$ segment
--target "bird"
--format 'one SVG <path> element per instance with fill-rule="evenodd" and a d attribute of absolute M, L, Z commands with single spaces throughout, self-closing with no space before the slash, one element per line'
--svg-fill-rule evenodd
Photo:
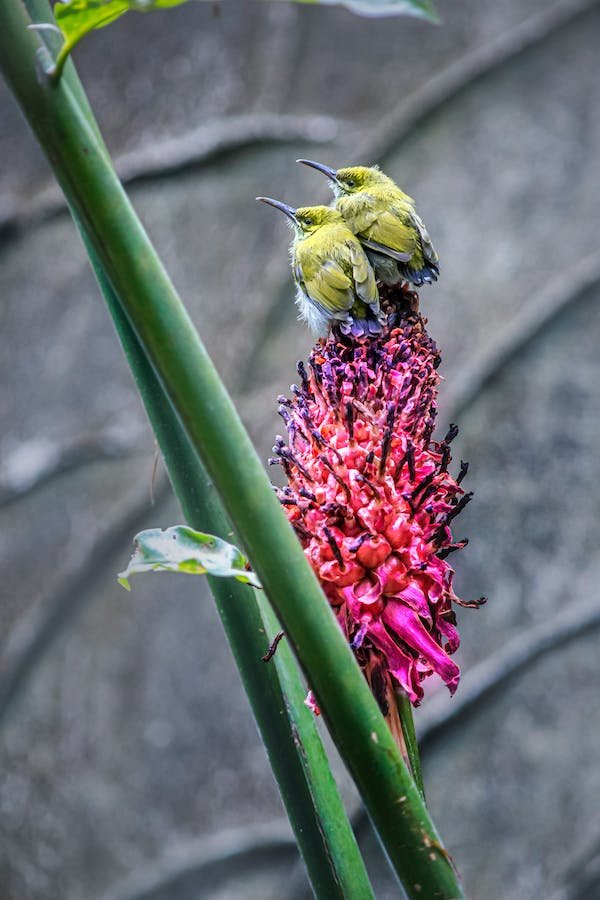
<path fill-rule="evenodd" d="M 437 280 L 439 273 L 439 260 L 424 223 L 416 212 L 414 200 L 404 192 L 376 166 L 356 166 L 334 169 L 312 160 L 299 159 L 298 162 L 322 172 L 330 179 L 335 198 L 335 207 L 340 212 L 351 231 L 359 238 L 374 268 L 377 279 L 387 285 L 396 284 L 404 278 L 417 287 Z"/>
<path fill-rule="evenodd" d="M 326 336 L 334 324 L 338 323 L 342 331 L 356 335 L 379 333 L 385 320 L 380 308 L 378 287 L 373 270 L 360 242 L 348 227 L 339 211 L 333 207 L 323 205 L 294 208 L 267 196 L 255 198 L 283 212 L 292 224 L 294 235 L 290 250 L 292 270 L 297 290 L 296 303 L 300 312 L 299 316 L 317 336 Z"/>

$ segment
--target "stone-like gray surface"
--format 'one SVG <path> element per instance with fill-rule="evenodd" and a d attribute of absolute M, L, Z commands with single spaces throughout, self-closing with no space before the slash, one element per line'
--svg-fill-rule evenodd
<path fill-rule="evenodd" d="M 550 617 L 575 601 L 598 602 L 599 549 L 594 526 L 598 505 L 600 422 L 595 351 L 600 335 L 600 290 L 594 290 L 539 335 L 523 355 L 490 386 L 464 419 L 461 451 L 473 461 L 476 498 L 461 524 L 475 539 L 458 568 L 460 593 L 468 595 L 482 589 L 490 594 L 490 603 L 477 615 L 462 614 L 463 658 L 465 667 L 491 654 L 520 630 Z M 593 634 L 553 652 L 519 677 L 475 718 L 433 751 L 427 762 L 426 778 L 434 812 L 459 861 L 472 897 L 548 897 L 584 833 L 597 820 L 598 766 L 597 635 Z M 460 786 L 452 797 L 451 783 Z"/>
<path fill-rule="evenodd" d="M 0 251 L 0 555 L 2 560 L 0 694 L 22 645 L 88 557 L 88 584 L 55 641 L 47 646 L 0 725 L 0 879 L 2 900 L 125 898 L 143 884 L 146 899 L 306 897 L 300 874 L 289 877 L 293 857 L 267 845 L 257 823 L 274 835 L 290 832 L 211 600 L 200 580 L 158 576 L 139 581 L 128 596 L 113 581 L 128 556 L 131 534 L 122 524 L 148 501 L 154 443 L 74 229 L 64 214 L 3 233 Z M 252 199 L 265 193 L 293 202 L 328 196 L 322 180 L 293 163 L 298 155 L 349 162 L 394 107 L 446 67 L 545 8 L 546 3 L 440 2 L 446 22 L 440 29 L 412 20 L 364 21 L 341 11 L 235 0 L 214 16 L 210 3 L 190 4 L 170 13 L 128 17 L 89 38 L 77 52 L 77 64 L 111 149 L 119 157 L 204 127 L 207 134 L 235 116 L 257 113 L 334 116 L 345 123 L 328 146 L 306 140 L 253 143 L 170 177 L 155 176 L 130 188 L 132 196 L 265 458 L 279 425 L 274 400 L 296 378 L 294 362 L 310 348 L 310 338 L 295 320 L 286 254 L 288 233 L 281 219 Z M 488 350 L 514 318 L 598 247 L 600 130 L 597 48 L 599 10 L 592 8 L 453 96 L 386 152 L 386 167 L 415 197 L 442 255 L 442 279 L 421 295 L 432 333 L 443 349 L 442 428 L 446 398 L 468 362 Z M 462 665 L 471 667 L 517 634 L 576 601 L 597 599 L 599 313 L 597 285 L 578 297 L 518 352 L 461 416 L 454 457 L 469 458 L 475 499 L 456 525 L 472 539 L 456 563 L 459 594 L 491 598 L 484 610 L 460 612 Z M 589 635 L 541 659 L 427 754 L 426 775 L 430 804 L 473 898 L 584 898 L 589 887 L 574 862 L 580 855 L 593 875 L 599 782 L 595 635 Z M 49 173 L 8 94 L 0 85 L 0 221 L 25 208 L 34 210 Z M 363 836 L 378 899 L 399 894 L 371 837 Z M 159 502 L 138 524 L 165 526 L 180 518 L 173 502 Z M 256 849 L 223 866 L 212 858 L 255 838 Z M 27 490 L 62 455 L 69 465 L 44 485 Z M 108 531 L 117 543 L 98 560 L 93 556 Z M 350 806 L 356 799 L 343 775 Z"/>

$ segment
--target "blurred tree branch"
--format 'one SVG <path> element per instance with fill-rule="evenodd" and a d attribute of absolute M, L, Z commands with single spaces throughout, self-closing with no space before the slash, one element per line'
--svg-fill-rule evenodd
<path fill-rule="evenodd" d="M 248 873 L 258 868 L 279 863 L 289 866 L 299 856 L 288 822 L 282 820 L 264 825 L 255 823 L 250 827 L 227 829 L 206 839 L 191 842 L 175 847 L 152 865 L 134 873 L 119 885 L 103 894 L 99 900 L 148 900 L 163 892 L 170 892 L 174 896 L 182 879 L 193 879 L 203 886 L 203 892 L 211 888 L 217 890 L 219 882 L 235 873 Z"/>
<path fill-rule="evenodd" d="M 59 477 L 92 463 L 115 460 L 121 460 L 151 452 L 152 442 L 143 447 L 138 430 L 132 435 L 115 434 L 113 429 L 108 428 L 93 434 L 80 436 L 67 443 L 56 443 L 49 440 L 39 441 L 28 441 L 19 446 L 4 460 L 0 474 L 0 509 L 8 506 Z"/>
<path fill-rule="evenodd" d="M 440 702 L 443 698 L 438 695 L 424 709 L 419 735 L 419 744 L 425 754 L 436 743 L 480 709 L 482 701 L 487 700 L 514 678 L 519 676 L 546 654 L 559 649 L 581 636 L 589 633 L 600 626 L 600 596 L 592 600 L 588 598 L 572 604 L 551 618 L 524 630 L 500 649 L 465 672 L 462 678 L 460 690 L 451 704 Z"/>
<path fill-rule="evenodd" d="M 561 872 L 553 879 L 560 884 L 549 896 L 548 900 L 587 900 L 598 895 L 598 890 L 600 886 L 600 820 L 596 820 L 589 833 L 584 834 L 580 844 L 563 866 Z"/>
<path fill-rule="evenodd" d="M 421 125 L 423 121 L 476 82 L 546 39 L 598 5 L 599 0 L 561 0 L 557 3 L 526 19 L 514 28 L 483 45 L 476 47 L 436 74 L 396 106 L 388 115 L 380 121 L 374 135 L 370 135 L 356 150 L 355 155 L 357 159 L 383 162 L 397 146 Z"/>
<path fill-rule="evenodd" d="M 508 320 L 504 328 L 488 343 L 480 354 L 468 357 L 455 374 L 445 390 L 445 403 L 444 416 L 449 421 L 454 421 L 472 405 L 481 393 L 501 371 L 530 345 L 533 340 L 547 327 L 569 308 L 585 297 L 588 291 L 600 284 L 600 249 L 582 259 L 566 270 L 557 270 L 552 273 L 552 280 L 516 314 Z"/>
<path fill-rule="evenodd" d="M 122 183 L 128 185 L 179 174 L 215 161 L 228 153 L 260 145 L 304 142 L 312 144 L 329 143 L 338 139 L 351 130 L 348 123 L 328 116 L 256 113 L 233 116 L 215 120 L 177 136 L 154 141 L 116 158 L 115 167 Z M 14 199 L 14 208 L 0 214 L 0 241 L 34 224 L 68 211 L 63 194 L 53 181 L 29 202 Z"/>
<path fill-rule="evenodd" d="M 63 630 L 84 607 L 90 595 L 90 583 L 96 571 L 109 569 L 135 532 L 145 525 L 149 511 L 152 507 L 149 492 L 144 491 L 142 499 L 138 499 L 115 521 L 107 523 L 99 538 L 95 540 L 87 553 L 62 580 L 52 595 L 42 600 L 39 605 L 14 632 L 0 674 L 0 728 L 17 700 L 53 644 Z M 154 493 L 156 503 L 162 502 L 172 489 L 165 475 L 159 478 Z"/>

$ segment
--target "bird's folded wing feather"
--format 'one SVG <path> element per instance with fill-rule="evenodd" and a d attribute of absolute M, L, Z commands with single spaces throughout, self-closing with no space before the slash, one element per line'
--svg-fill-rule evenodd
<path fill-rule="evenodd" d="M 420 217 L 413 211 L 413 218 L 421 239 L 423 254 L 426 261 L 437 266 L 438 260 L 438 255 L 434 248 L 426 228 Z"/>
<path fill-rule="evenodd" d="M 338 263 L 333 260 L 329 260 L 310 268 L 313 270 L 308 274 L 304 269 L 304 281 L 308 295 L 314 301 L 333 314 L 337 312 L 344 312 L 350 309 L 354 302 L 354 293 L 352 287 L 352 280 Z"/>
<path fill-rule="evenodd" d="M 389 211 L 381 211 L 372 224 L 360 237 L 364 244 L 372 249 L 387 253 L 402 262 L 408 262 L 417 248 L 417 239 L 414 228 L 411 228 L 409 222 L 403 222 L 401 218 Z"/>
<path fill-rule="evenodd" d="M 297 259 L 294 259 L 292 266 L 293 274 L 295 280 L 297 284 L 303 293 L 308 297 L 306 286 L 304 279 L 302 267 Z"/>
<path fill-rule="evenodd" d="M 351 241 L 348 245 L 356 293 L 362 301 L 370 306 L 375 313 L 379 313 L 379 295 L 373 270 L 360 244 L 356 241 Z"/>
<path fill-rule="evenodd" d="M 361 244 L 366 248 L 382 255 L 392 258 L 398 262 L 405 263 L 409 262 L 412 256 L 412 253 L 401 253 L 373 240 L 365 239 L 361 234 L 360 238 Z"/>

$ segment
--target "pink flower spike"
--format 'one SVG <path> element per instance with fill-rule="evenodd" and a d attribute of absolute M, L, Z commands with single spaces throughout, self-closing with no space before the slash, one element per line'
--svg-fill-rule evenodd
<path fill-rule="evenodd" d="M 312 691 L 309 691 L 304 701 L 304 705 L 308 707 L 312 711 L 315 716 L 320 716 L 320 709 L 317 701 Z"/>
<path fill-rule="evenodd" d="M 315 345 L 306 367 L 299 362 L 300 385 L 292 387 L 293 399 L 281 398 L 280 412 L 287 428 L 288 442 L 278 437 L 271 462 L 282 465 L 288 484 L 277 493 L 378 702 L 394 731 L 392 706 L 395 691 L 402 688 L 415 706 L 423 698 L 423 682 L 435 672 L 454 693 L 461 675 L 451 656 L 460 643 L 452 604 L 465 605 L 454 593 L 448 555 L 467 543 L 453 540 L 450 524 L 470 499 L 459 484 L 467 470 L 463 463 L 457 479 L 449 473 L 450 445 L 458 430 L 453 424 L 442 441 L 431 440 L 435 422 L 440 356 L 418 312 L 418 295 L 403 287 L 381 288 L 382 306 L 388 321 L 377 335 L 344 333 L 334 327 L 328 339 Z M 311 694 L 307 705 L 318 708 Z"/>

